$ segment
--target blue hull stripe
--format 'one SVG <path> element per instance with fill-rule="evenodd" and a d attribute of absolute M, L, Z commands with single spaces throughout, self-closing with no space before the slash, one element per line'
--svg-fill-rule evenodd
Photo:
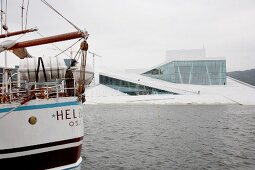
<path fill-rule="evenodd" d="M 48 108 L 61 107 L 75 105 L 80 105 L 80 103 L 76 101 L 71 101 L 73 102 L 68 102 L 54 103 L 48 104 L 38 105 L 34 105 L 22 106 L 18 107 L 14 110 L 12 111 L 19 111 L 30 110 L 43 109 Z M 12 108 L 2 108 L 0 109 L 0 113 L 4 113 L 9 111 L 13 109 L 15 107 L 10 107 Z"/>

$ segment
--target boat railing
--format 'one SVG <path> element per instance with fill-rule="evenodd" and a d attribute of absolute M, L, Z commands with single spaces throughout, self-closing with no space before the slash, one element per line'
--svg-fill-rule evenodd
<path fill-rule="evenodd" d="M 15 81 L 8 81 L 8 83 L 0 83 L 0 104 L 6 103 L 19 102 L 23 102 L 27 100 L 40 99 L 54 99 L 59 100 L 60 97 L 68 97 L 81 95 L 77 93 L 77 83 L 75 79 L 73 78 L 69 79 L 71 78 L 66 79 L 64 78 L 62 79 L 56 79 L 55 81 L 49 82 L 29 82 L 23 81 L 25 82 Z"/>

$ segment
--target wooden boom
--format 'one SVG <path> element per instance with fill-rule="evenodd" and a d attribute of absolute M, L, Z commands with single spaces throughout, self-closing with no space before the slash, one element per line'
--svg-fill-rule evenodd
<path fill-rule="evenodd" d="M 10 32 L 9 32 L 5 34 L 1 34 L 0 37 L 0 38 L 11 37 L 9 36 L 14 36 L 27 33 L 30 32 L 38 31 L 38 29 L 37 28 L 34 28 L 30 29 L 20 31 Z"/>
<path fill-rule="evenodd" d="M 79 38 L 85 37 L 83 38 L 86 38 L 88 34 L 80 31 L 75 31 L 77 32 L 74 32 L 63 34 L 47 37 L 31 40 L 20 42 L 16 44 L 12 47 L 7 50 L 13 50 L 15 49 L 28 47 L 41 45 L 46 44 L 58 42 L 68 40 Z"/>

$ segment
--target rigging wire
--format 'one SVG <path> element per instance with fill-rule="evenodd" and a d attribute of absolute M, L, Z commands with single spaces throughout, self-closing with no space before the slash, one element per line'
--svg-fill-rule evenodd
<path fill-rule="evenodd" d="M 5 24 L 3 29 L 7 32 L 8 29 L 7 24 L 7 9 L 8 5 L 7 4 L 7 0 L 6 1 L 6 2 L 5 6 L 6 4 L 5 9 Z"/>
<path fill-rule="evenodd" d="M 16 42 L 26 34 L 23 34 L 21 35 L 17 38 L 15 40 Z"/>
<path fill-rule="evenodd" d="M 63 50 L 53 43 L 51 45 L 58 49 L 59 51 L 63 51 Z M 38 31 L 35 32 L 42 37 L 46 37 L 44 36 Z M 71 60 L 72 58 L 72 57 L 65 53 L 64 54 L 70 58 Z"/>
<path fill-rule="evenodd" d="M 21 11 L 21 27 L 23 31 L 23 27 L 24 23 L 23 25 L 24 15 L 24 0 L 22 0 Z"/>
<path fill-rule="evenodd" d="M 71 63 L 69 67 L 67 68 L 70 69 L 70 67 L 74 66 L 79 59 L 81 54 L 80 50 L 81 52 L 81 49 L 79 49 L 76 54 L 75 56 L 71 61 Z M 78 59 L 76 59 L 76 57 L 79 53 Z"/>
<path fill-rule="evenodd" d="M 2 35 L 2 31 L 3 21 L 3 4 L 2 0 L 1 1 L 1 33 Z"/>
<path fill-rule="evenodd" d="M 28 12 L 29 8 L 30 0 L 28 0 L 26 10 L 26 15 L 25 26 L 25 30 L 27 28 L 27 24 L 28 16 Z"/>
<path fill-rule="evenodd" d="M 53 46 L 57 48 L 57 49 L 61 51 L 60 53 L 54 56 L 54 57 L 58 57 L 60 54 L 64 54 L 63 53 L 71 59 L 73 59 L 73 58 L 65 53 L 67 50 L 71 48 L 75 45 L 82 39 L 84 38 L 81 38 L 78 40 L 70 46 L 64 50 L 63 50 L 54 44 L 52 44 Z M 40 35 L 41 37 L 45 37 L 38 31 L 35 32 Z M 76 52 L 78 53 L 80 51 Z M 78 55 L 76 54 L 76 56 L 74 58 Z"/>
<path fill-rule="evenodd" d="M 81 49 L 79 47 L 79 49 L 75 56 L 73 60 L 74 60 L 78 61 L 80 57 L 80 53 Z M 76 57 L 79 53 L 78 59 L 76 59 Z"/>
<path fill-rule="evenodd" d="M 3 0 L 1 0 L 1 12 L 0 10 L 1 14 L 1 35 L 3 32 L 3 30 L 7 31 L 8 29 L 8 27 L 6 25 L 6 20 L 7 16 L 6 18 L 7 4 L 7 0 L 6 1 L 5 6 L 6 4 L 6 10 L 4 11 L 3 7 L 4 9 L 3 5 L 4 7 Z"/>
<path fill-rule="evenodd" d="M 6 24 L 7 12 L 7 0 L 6 0 L 5 7 L 5 22 Z"/>
<path fill-rule="evenodd" d="M 1 0 L 1 12 L 0 10 L 1 14 L 1 35 L 4 29 L 7 34 L 8 29 L 7 24 L 7 0 L 5 2 L 5 12 L 3 9 L 3 1 Z M 5 15 L 4 17 L 2 16 Z"/>
<path fill-rule="evenodd" d="M 81 38 L 78 40 L 66 49 L 61 52 L 58 54 L 53 57 L 58 57 L 58 56 L 71 48 L 75 45 L 82 39 L 84 38 Z M 72 59 L 71 56 L 70 58 Z"/>
<path fill-rule="evenodd" d="M 81 31 L 77 26 L 70 21 L 59 12 L 51 5 L 45 0 L 41 0 L 42 2 L 50 8 L 64 19 L 76 29 L 79 31 Z"/>
<path fill-rule="evenodd" d="M 21 18 L 22 22 L 21 20 L 22 28 L 22 30 L 27 28 L 28 14 L 29 7 L 30 1 L 31 0 L 27 0 L 27 4 L 25 9 L 24 4 L 25 4 L 24 0 L 22 0 L 21 11 Z M 24 11 L 26 8 L 25 19 L 25 25 L 24 22 Z"/>

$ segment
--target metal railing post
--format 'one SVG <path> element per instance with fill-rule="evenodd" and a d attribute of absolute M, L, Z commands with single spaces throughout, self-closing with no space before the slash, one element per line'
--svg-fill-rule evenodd
<path fill-rule="evenodd" d="M 48 86 L 48 82 L 47 84 L 47 99 L 49 99 L 49 93 Z"/>
<path fill-rule="evenodd" d="M 58 102 L 59 100 L 59 88 L 57 82 L 57 78 L 56 81 L 56 87 L 57 93 L 56 98 Z"/>
<path fill-rule="evenodd" d="M 76 83 L 75 79 L 73 79 L 74 81 L 74 87 L 73 88 L 74 92 L 74 96 L 76 96 Z"/>

